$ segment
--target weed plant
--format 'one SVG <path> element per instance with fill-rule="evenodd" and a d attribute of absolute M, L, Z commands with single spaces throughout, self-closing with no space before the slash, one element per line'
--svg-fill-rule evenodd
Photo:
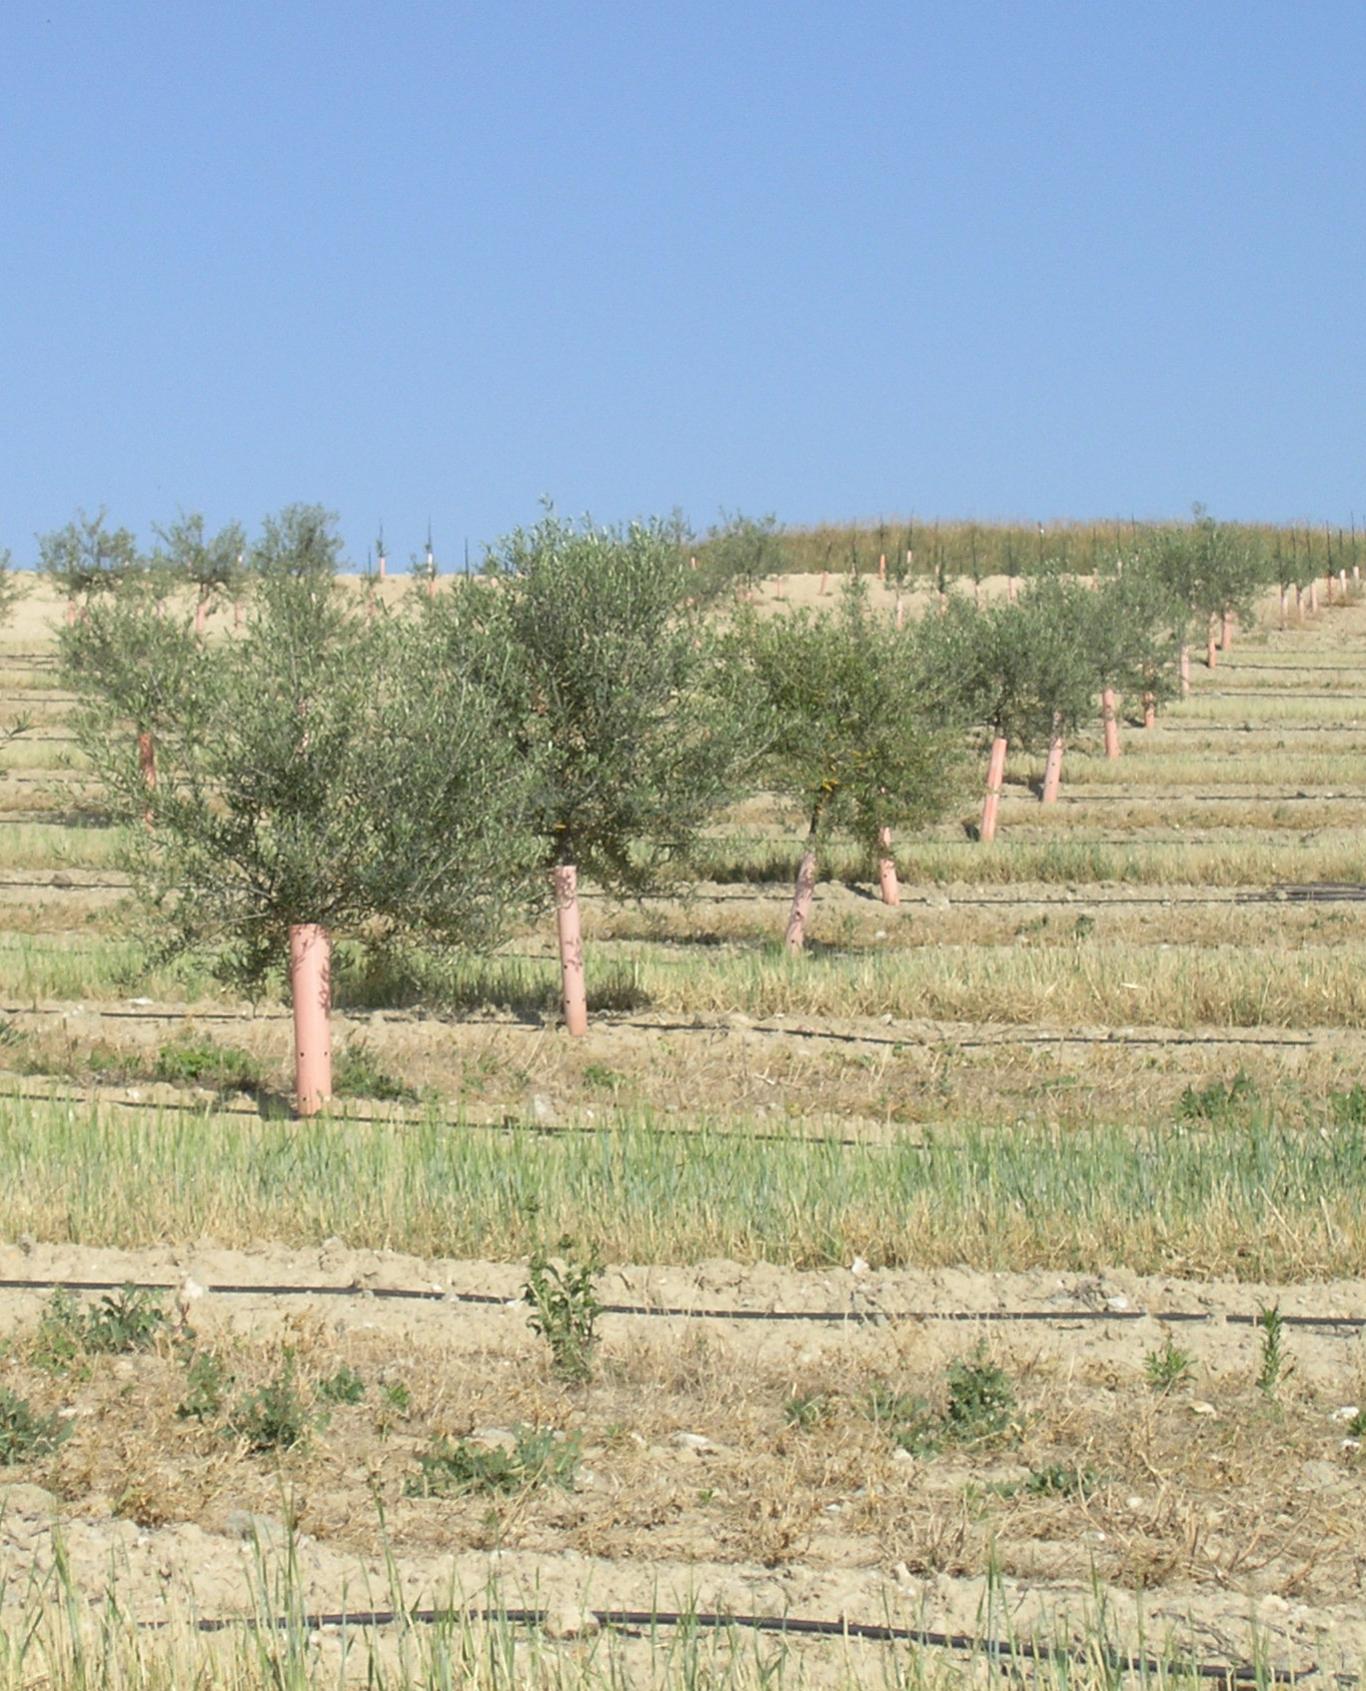
<path fill-rule="evenodd" d="M 418 1497 L 452 1497 L 479 1493 L 498 1494 L 518 1493 L 544 1484 L 571 1489 L 580 1459 L 580 1446 L 577 1437 L 566 1437 L 550 1429 L 518 1428 L 511 1449 L 470 1440 L 439 1439 L 417 1458 L 417 1470 L 406 1483 L 407 1495 Z"/>
<path fill-rule="evenodd" d="M 6 1388 L 0 1388 L 0 1466 L 10 1466 L 35 1460 L 52 1453 L 71 1431 L 70 1424 L 55 1416 L 42 1416 L 36 1413 L 25 1400 Z"/>
<path fill-rule="evenodd" d="M 593 1285 L 602 1267 L 595 1255 L 581 1261 L 572 1257 L 573 1242 L 567 1236 L 560 1241 L 565 1260 L 561 1265 L 538 1253 L 532 1258 L 523 1295 L 531 1307 L 528 1326 L 548 1343 L 553 1371 L 563 1380 L 572 1383 L 584 1382 L 591 1376 L 593 1351 L 596 1344 L 596 1324 L 602 1310 Z"/>

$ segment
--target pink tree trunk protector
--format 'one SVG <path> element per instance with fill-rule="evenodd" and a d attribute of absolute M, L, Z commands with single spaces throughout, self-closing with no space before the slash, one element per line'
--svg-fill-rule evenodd
<path fill-rule="evenodd" d="M 575 1038 L 586 1034 L 588 1023 L 579 902 L 577 895 L 577 870 L 574 864 L 556 866 L 552 872 L 562 984 L 562 1004 L 567 1032 Z"/>
<path fill-rule="evenodd" d="M 322 924 L 294 924 L 290 929 L 290 980 L 293 1016 L 296 1112 L 303 1117 L 315 1115 L 332 1096 L 332 1066 L 330 1042 L 330 937 Z"/>
<path fill-rule="evenodd" d="M 1046 763 L 1040 803 L 1045 804 L 1057 803 L 1065 744 L 1062 734 L 1055 734 L 1050 740 Z"/>
<path fill-rule="evenodd" d="M 987 842 L 994 840 L 997 829 L 1000 803 L 1004 778 L 1008 741 L 1006 737 L 998 736 L 993 739 L 990 751 L 986 790 L 979 833 L 980 841 Z"/>
<path fill-rule="evenodd" d="M 879 843 L 882 849 L 882 854 L 879 860 L 879 876 L 880 896 L 885 905 L 900 906 L 900 894 L 896 866 L 892 853 L 892 839 L 890 827 L 884 827 L 879 830 Z"/>
<path fill-rule="evenodd" d="M 1109 759 L 1119 758 L 1120 753 L 1118 725 L 1116 710 L 1116 697 L 1114 688 L 1105 688 L 1102 693 L 1102 719 L 1104 734 L 1105 755 Z"/>
<path fill-rule="evenodd" d="M 797 874 L 792 905 L 785 935 L 785 945 L 789 951 L 799 952 L 803 949 L 806 929 L 813 903 L 816 880 L 817 855 L 813 846 L 808 846 L 803 853 Z"/>

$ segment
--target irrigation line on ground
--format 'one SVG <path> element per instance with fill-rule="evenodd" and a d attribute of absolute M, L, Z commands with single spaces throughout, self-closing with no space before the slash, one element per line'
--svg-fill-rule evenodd
<path fill-rule="evenodd" d="M 988 1038 L 941 1033 L 934 1038 L 907 1034 L 888 1036 L 795 1026 L 777 1027 L 758 1022 L 705 1021 L 699 1018 L 684 1022 L 653 1021 L 599 1012 L 599 1025 L 605 1028 L 635 1028 L 647 1031 L 681 1033 L 742 1031 L 774 1036 L 835 1043 L 897 1047 L 942 1045 L 962 1049 L 991 1049 L 1053 1045 L 1113 1046 L 1313 1048 L 1313 1036 L 1263 1038 L 1248 1034 L 1153 1035 L 1114 1031 L 1106 1034 L 1064 1033 L 1019 1034 Z M 216 1011 L 182 1008 L 161 1010 L 0 1004 L 0 1014 L 69 1018 L 76 1014 L 98 1019 L 162 1022 L 194 1021 L 223 1023 L 291 1021 L 290 1010 Z M 532 1021 L 525 1017 L 461 1015 L 428 1011 L 412 1014 L 387 1010 L 380 1012 L 387 1022 L 402 1024 L 421 1022 L 454 1023 L 470 1027 L 528 1026 L 542 1029 L 559 1025 L 556 1017 L 549 1013 Z M 368 1012 L 335 1006 L 336 1014 L 358 1022 L 366 1019 Z"/>
<path fill-rule="evenodd" d="M 744 1630 L 783 1636 L 907 1644 L 1009 1660 L 1087 1665 L 1100 1661 L 1110 1671 L 1153 1676 L 1177 1674 L 1226 1685 L 1294 1684 L 1318 1672 L 1317 1662 L 1298 1669 L 1129 1654 L 1105 1644 L 1092 1647 L 990 1638 L 882 1623 L 701 1611 L 684 1612 L 607 1608 L 588 1611 L 600 1627 L 614 1628 L 637 1636 L 659 1627 L 693 1627 L 703 1631 Z M 295 1617 L 203 1617 L 195 1623 L 200 1633 L 215 1633 L 240 1627 L 286 1631 L 297 1625 L 309 1631 L 419 1624 L 432 1625 L 459 1622 L 544 1628 L 552 1618 L 547 1610 L 519 1608 L 475 1609 L 413 1609 L 402 1610 L 328 1611 Z M 147 1630 L 160 1630 L 170 1623 L 157 1621 L 140 1623 Z M 1338 1684 L 1356 1683 L 1355 1676 L 1337 1674 Z"/>
<path fill-rule="evenodd" d="M 1123 1324 L 1152 1320 L 1161 1324 L 1210 1325 L 1222 1320 L 1230 1325 L 1254 1327 L 1262 1321 L 1261 1315 L 1233 1314 L 1221 1316 L 1209 1311 L 1096 1310 L 1088 1307 L 1069 1310 L 893 1310 L 875 1309 L 767 1310 L 643 1304 L 602 1304 L 601 1314 L 633 1318 L 731 1321 L 739 1323 L 874 1326 L 897 1322 L 926 1322 L 1016 1324 L 1067 1326 L 1086 1322 Z M 448 1304 L 515 1310 L 524 1308 L 524 1299 L 488 1293 L 422 1288 L 267 1283 L 263 1284 L 216 1284 L 205 1287 L 207 1295 L 275 1298 L 306 1297 Z M 178 1289 L 172 1283 L 45 1278 L 17 1279 L 0 1279 L 0 1291 L 37 1294 L 44 1291 L 173 1293 Z M 1289 1313 L 1280 1317 L 1286 1326 L 1354 1334 L 1366 1328 L 1366 1316 L 1299 1316 Z"/>
<path fill-rule="evenodd" d="M 338 1125 L 361 1125 L 413 1130 L 429 1124 L 457 1130 L 548 1138 L 583 1136 L 624 1135 L 626 1130 L 600 1122 L 544 1122 L 504 1116 L 494 1122 L 447 1116 L 419 1118 L 348 1109 L 333 1121 Z M 218 1099 L 196 1100 L 177 1098 L 154 1100 L 120 1098 L 100 1092 L 61 1091 L 50 1087 L 44 1090 L 0 1089 L 0 1101 L 90 1104 L 129 1111 L 221 1116 L 262 1121 L 287 1119 L 266 1115 L 259 1106 L 229 1104 Z M 675 1137 L 702 1142 L 723 1140 L 832 1148 L 929 1152 L 931 1146 L 916 1140 L 790 1133 L 765 1129 L 730 1131 L 708 1125 L 701 1128 L 651 1123 L 647 1132 L 653 1137 Z M 8 1078 L 0 1070 L 0 1082 Z"/>

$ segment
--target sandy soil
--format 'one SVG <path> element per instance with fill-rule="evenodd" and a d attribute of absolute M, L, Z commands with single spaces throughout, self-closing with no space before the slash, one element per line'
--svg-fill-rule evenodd
<path fill-rule="evenodd" d="M 435 1602 L 497 1586 L 503 1602 L 537 1606 L 701 1607 L 978 1629 L 985 1595 L 981 1556 L 994 1545 L 1012 1628 L 1078 1631 L 1102 1599 L 1121 1642 L 1173 1630 L 1214 1658 L 1246 1655 L 1254 1616 L 1280 1665 L 1358 1666 L 1366 1656 L 1366 1621 L 1356 1597 L 1366 1555 L 1360 1529 L 1366 1474 L 1337 1414 L 1366 1383 L 1360 1337 L 1294 1330 L 1293 1373 L 1274 1405 L 1252 1387 L 1258 1335 L 1224 1319 L 1276 1300 L 1286 1312 L 1366 1314 L 1366 1281 L 1278 1288 L 1139 1278 L 1119 1269 L 1089 1278 L 1041 1274 L 794 1272 L 727 1262 L 610 1269 L 599 1282 L 604 1301 L 761 1311 L 1030 1311 L 1051 1321 L 998 1327 L 905 1316 L 877 1326 L 604 1316 L 597 1379 L 569 1389 L 553 1380 L 518 1297 L 525 1270 L 517 1264 L 419 1260 L 328 1243 L 321 1251 L 227 1251 L 207 1242 L 139 1254 L 36 1244 L 0 1248 L 3 1278 L 198 1281 L 210 1290 L 190 1311 L 199 1343 L 227 1356 L 243 1381 L 259 1381 L 289 1348 L 305 1393 L 342 1360 L 369 1381 L 404 1380 L 412 1405 L 378 1429 L 374 1399 L 335 1410 L 304 1450 L 254 1457 L 220 1431 L 175 1417 L 185 1369 L 172 1344 L 53 1377 L 34 1365 L 29 1350 L 42 1296 L 0 1292 L 0 1329 L 11 1341 L 0 1383 L 69 1418 L 75 1430 L 56 1456 L 11 1471 L 1 1492 L 0 1553 L 50 1567 L 57 1521 L 78 1586 L 96 1595 L 117 1565 L 121 1600 L 143 1619 L 188 1602 L 200 1613 L 244 1613 L 252 1606 L 253 1523 L 277 1551 L 287 1514 L 299 1530 L 304 1603 L 315 1608 L 385 1605 L 387 1544 L 407 1601 Z M 871 1384 L 929 1390 L 981 1337 L 1017 1386 L 1018 1408 L 1008 1435 L 918 1459 L 896 1449 L 859 1408 Z M 500 1444 L 518 1423 L 557 1427 L 583 1439 L 583 1464 L 570 1491 L 535 1489 L 504 1500 L 405 1497 L 403 1476 L 436 1433 Z M 226 1296 L 213 1286 L 284 1283 L 479 1291 L 508 1301 L 497 1307 L 342 1298 Z M 1165 1334 L 1156 1320 L 1119 1321 L 1124 1310 L 1208 1312 L 1213 1321 L 1170 1328 L 1193 1358 L 1193 1382 L 1161 1397 L 1146 1384 L 1143 1363 Z M 1029 1476 L 1063 1466 L 1097 1473 L 1085 1498 L 1029 1494 Z M 828 1403 L 829 1421 L 805 1429 L 784 1416 L 782 1404 L 799 1394 Z"/>

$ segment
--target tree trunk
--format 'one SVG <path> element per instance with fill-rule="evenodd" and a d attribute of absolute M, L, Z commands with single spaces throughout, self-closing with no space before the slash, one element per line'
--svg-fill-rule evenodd
<path fill-rule="evenodd" d="M 1317 577 L 1309 585 L 1309 608 L 1311 613 L 1317 613 L 1319 606 Z"/>
<path fill-rule="evenodd" d="M 155 746 L 152 734 L 148 731 L 139 731 L 137 738 L 137 745 L 139 768 L 144 785 L 149 792 L 154 791 L 157 785 L 157 775 Z M 153 815 L 150 805 L 143 813 L 144 824 L 151 829 L 153 822 Z"/>
<path fill-rule="evenodd" d="M 1009 603 L 1014 604 L 1018 602 L 1018 578 L 1012 574 L 1007 581 L 1007 597 Z"/>
<path fill-rule="evenodd" d="M 77 608 L 74 598 L 67 598 L 65 609 L 65 620 L 68 627 L 72 626 L 76 623 L 77 617 Z"/>
<path fill-rule="evenodd" d="M 884 826 L 879 831 L 879 844 L 882 849 L 882 854 L 879 859 L 879 880 L 881 900 L 888 906 L 900 906 L 900 894 L 895 862 L 892 853 L 892 840 L 890 828 Z"/>
<path fill-rule="evenodd" d="M 309 923 L 290 926 L 290 982 L 293 1016 L 296 1113 L 303 1118 L 315 1115 L 332 1096 L 332 1069 L 330 1039 L 330 936 L 321 924 Z"/>
<path fill-rule="evenodd" d="M 1191 661 L 1189 644 L 1183 640 L 1179 649 L 1179 657 L 1178 661 L 1180 693 L 1183 698 L 1189 697 L 1191 687 Z"/>
<path fill-rule="evenodd" d="M 1224 611 L 1221 617 L 1220 642 L 1220 648 L 1225 654 L 1231 649 L 1233 632 L 1233 618 L 1230 612 Z"/>
<path fill-rule="evenodd" d="M 895 606 L 894 625 L 897 630 L 901 630 L 904 626 L 904 607 L 901 594 L 898 591 L 895 601 Z"/>
<path fill-rule="evenodd" d="M 1120 754 L 1119 736 L 1116 709 L 1116 697 L 1114 688 L 1104 688 L 1101 696 L 1105 754 L 1108 759 L 1117 759 Z"/>
<path fill-rule="evenodd" d="M 1279 624 L 1282 631 L 1286 630 L 1287 624 L 1288 589 L 1282 584 L 1279 594 Z"/>
<path fill-rule="evenodd" d="M 207 613 L 207 599 L 201 595 L 197 600 L 195 609 L 194 626 L 196 634 L 202 635 L 205 629 Z"/>
<path fill-rule="evenodd" d="M 1213 620 L 1212 618 L 1207 628 L 1206 656 L 1207 668 L 1212 672 L 1217 666 L 1217 645 Z"/>
<path fill-rule="evenodd" d="M 817 856 L 814 843 L 808 843 L 801 858 L 795 884 L 793 899 L 785 935 L 785 945 L 790 952 L 797 953 L 803 950 L 806 927 L 813 903 L 816 880 Z"/>
<path fill-rule="evenodd" d="M 1347 578 L 1345 566 L 1339 572 L 1340 595 L 1342 603 L 1346 605 L 1348 597 Z"/>
<path fill-rule="evenodd" d="M 577 869 L 572 863 L 553 868 L 552 877 L 556 909 L 558 942 L 562 982 L 562 1004 L 566 1029 L 571 1036 L 578 1037 L 586 1034 L 588 1025 L 580 915 L 577 891 Z"/>
<path fill-rule="evenodd" d="M 1046 763 L 1040 802 L 1044 804 L 1053 804 L 1057 802 L 1065 745 L 1064 736 L 1056 730 L 1050 740 Z"/>
<path fill-rule="evenodd" d="M 1146 730 L 1155 727 L 1156 715 L 1156 704 L 1155 695 L 1151 692 L 1145 692 L 1143 696 L 1143 725 Z"/>
<path fill-rule="evenodd" d="M 886 559 L 885 554 L 880 554 L 878 565 L 878 578 L 880 583 L 885 583 L 886 577 Z"/>
<path fill-rule="evenodd" d="M 1304 622 L 1304 596 L 1302 587 L 1297 583 L 1295 589 L 1296 612 L 1297 624 L 1302 626 Z"/>
<path fill-rule="evenodd" d="M 1325 586 L 1326 604 L 1331 607 L 1333 600 L 1333 574 L 1330 568 L 1325 573 Z"/>
<path fill-rule="evenodd" d="M 824 597 L 827 593 L 828 587 L 828 571 L 823 570 L 820 578 L 819 595 Z"/>
<path fill-rule="evenodd" d="M 998 734 L 992 742 L 989 760 L 986 790 L 978 838 L 985 843 L 995 839 L 1005 770 L 1008 739 Z"/>

